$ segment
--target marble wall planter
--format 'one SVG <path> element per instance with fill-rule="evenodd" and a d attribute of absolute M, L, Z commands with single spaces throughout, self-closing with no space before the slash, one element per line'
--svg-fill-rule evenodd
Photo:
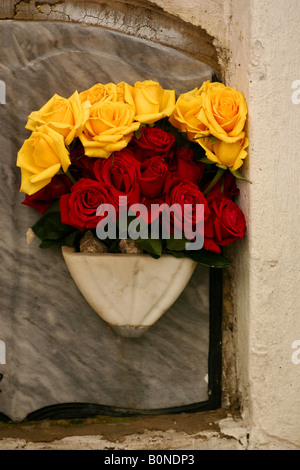
<path fill-rule="evenodd" d="M 63 256 L 73 280 L 86 300 L 99 316 L 109 324 L 119 336 L 132 337 L 139 337 L 152 325 L 171 307 L 187 285 L 196 267 L 196 263 L 188 258 L 176 258 L 171 255 L 163 255 L 157 260 L 146 254 L 113 254 L 103 253 L 99 254 L 83 253 L 76 253 L 74 248 L 62 247 Z"/>

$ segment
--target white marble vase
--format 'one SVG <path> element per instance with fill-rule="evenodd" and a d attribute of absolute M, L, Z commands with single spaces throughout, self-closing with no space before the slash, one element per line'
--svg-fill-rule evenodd
<path fill-rule="evenodd" d="M 139 337 L 164 314 L 173 304 L 185 288 L 193 273 L 196 266 L 195 262 L 187 258 L 176 258 L 171 255 L 163 255 L 157 260 L 146 254 L 110 254 L 106 253 L 96 254 L 75 252 L 74 248 L 62 247 L 62 254 L 71 275 L 78 288 L 88 303 L 100 317 L 110 325 L 118 335 L 128 337 Z"/>

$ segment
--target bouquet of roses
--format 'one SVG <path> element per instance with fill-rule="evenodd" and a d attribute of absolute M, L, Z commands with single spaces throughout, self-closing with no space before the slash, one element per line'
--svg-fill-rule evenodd
<path fill-rule="evenodd" d="M 207 81 L 200 87 L 182 94 L 176 99 L 175 90 L 164 90 L 157 81 L 148 80 L 130 85 L 124 82 L 119 83 L 97 84 L 82 93 L 76 92 L 67 99 L 55 94 L 40 110 L 30 113 L 26 127 L 32 133 L 18 152 L 17 166 L 21 168 L 21 191 L 26 194 L 23 203 L 39 211 L 42 216 L 31 229 L 42 240 L 41 247 L 72 246 L 79 252 L 80 242 L 87 232 L 100 239 L 108 252 L 120 252 L 120 240 L 126 238 L 133 239 L 139 250 L 157 258 L 166 253 L 179 257 L 188 256 L 201 263 L 210 266 L 224 266 L 230 262 L 221 253 L 222 248 L 244 237 L 246 229 L 245 217 L 234 200 L 238 193 L 236 179 L 242 177 L 239 171 L 247 154 L 248 141 L 244 130 L 247 114 L 247 105 L 241 93 L 220 83 Z M 201 243 L 195 243 L 200 226 Z"/>

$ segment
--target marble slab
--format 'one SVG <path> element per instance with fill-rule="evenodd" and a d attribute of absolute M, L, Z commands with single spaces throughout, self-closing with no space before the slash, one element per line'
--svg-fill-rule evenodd
<path fill-rule="evenodd" d="M 0 36 L 0 79 L 6 84 L 6 104 L 0 104 L 0 182 L 1 205 L 0 252 L 1 293 L 0 318 L 0 341 L 5 343 L 6 354 L 5 363 L 0 364 L 1 383 L 0 412 L 17 421 L 24 419 L 28 414 L 46 406 L 68 403 L 88 403 L 134 410 L 156 410 L 202 402 L 208 399 L 207 379 L 209 344 L 209 269 L 199 266 L 179 299 L 143 337 L 130 339 L 120 337 L 90 308 L 72 280 L 59 249 L 40 250 L 36 238 L 29 246 L 26 242 L 26 231 L 40 216 L 34 210 L 20 204 L 25 196 L 19 193 L 20 175 L 15 165 L 17 152 L 29 134 L 24 128 L 29 112 L 40 108 L 55 92 L 68 98 L 75 90 L 81 91 L 98 82 L 125 81 L 130 83 L 151 78 L 158 81 L 164 88 L 174 88 L 180 93 L 201 85 L 204 80 L 212 78 L 213 69 L 174 50 L 99 28 L 74 24 L 15 21 L 1 21 Z"/>

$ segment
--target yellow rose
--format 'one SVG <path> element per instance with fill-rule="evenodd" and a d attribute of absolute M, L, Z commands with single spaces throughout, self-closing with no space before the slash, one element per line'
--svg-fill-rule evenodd
<path fill-rule="evenodd" d="M 66 145 L 69 145 L 74 139 L 74 138 L 79 136 L 88 117 L 88 109 L 89 105 L 86 103 L 82 106 L 77 90 L 71 97 L 67 99 L 55 94 L 39 111 L 35 111 L 30 114 L 25 128 L 34 132 L 40 125 L 47 125 L 64 137 Z"/>
<path fill-rule="evenodd" d="M 105 85 L 99 83 L 95 84 L 95 85 L 79 94 L 80 99 L 82 103 L 89 101 L 91 105 L 93 105 L 99 102 L 108 101 L 117 101 L 117 86 L 113 83 L 109 83 Z"/>
<path fill-rule="evenodd" d="M 90 108 L 90 115 L 82 133 L 80 139 L 85 149 L 85 154 L 90 157 L 108 158 L 113 151 L 118 151 L 126 147 L 135 131 L 139 128 L 140 124 L 134 121 L 134 112 L 131 106 L 122 102 L 100 102 Z"/>
<path fill-rule="evenodd" d="M 49 127 L 44 125 L 33 131 L 31 135 L 24 143 L 18 153 L 17 160 L 17 166 L 21 168 L 21 186 L 20 191 L 30 195 L 34 194 L 48 184 L 56 173 L 62 168 L 66 172 L 70 164 L 69 154 L 65 146 L 63 136 Z"/>
<path fill-rule="evenodd" d="M 135 120 L 147 124 L 151 124 L 165 117 L 168 117 L 173 112 L 175 104 L 175 90 L 165 90 L 158 84 L 160 83 L 151 80 L 147 80 L 142 82 L 136 82 L 133 88 L 132 93 L 133 98 L 136 110 Z"/>
<path fill-rule="evenodd" d="M 198 118 L 210 131 L 211 134 L 220 140 L 227 143 L 233 143 L 243 139 L 245 135 L 244 128 L 247 115 L 247 105 L 242 93 L 217 82 L 213 83 L 206 81 L 202 86 L 199 91 L 202 103 Z"/>
<path fill-rule="evenodd" d="M 135 112 L 135 104 L 134 102 L 132 93 L 133 87 L 125 82 L 121 82 L 116 85 L 117 89 L 117 101 L 123 102 L 129 104 Z"/>
<path fill-rule="evenodd" d="M 176 102 L 175 108 L 169 119 L 170 123 L 176 128 L 185 133 L 186 131 L 188 140 L 194 141 L 196 135 L 201 136 L 206 136 L 210 135 L 210 131 L 207 126 L 202 123 L 199 119 L 198 116 L 200 112 L 202 104 L 202 100 L 201 95 L 198 88 L 192 90 L 179 96 Z"/>
<path fill-rule="evenodd" d="M 247 138 L 244 138 L 234 143 L 228 143 L 220 141 L 210 145 L 209 142 L 210 138 L 206 139 L 199 139 L 199 143 L 206 153 L 207 158 L 218 165 L 225 166 L 234 171 L 241 167 L 244 159 L 247 155 L 247 151 L 245 149 L 249 146 L 249 142 Z"/>

